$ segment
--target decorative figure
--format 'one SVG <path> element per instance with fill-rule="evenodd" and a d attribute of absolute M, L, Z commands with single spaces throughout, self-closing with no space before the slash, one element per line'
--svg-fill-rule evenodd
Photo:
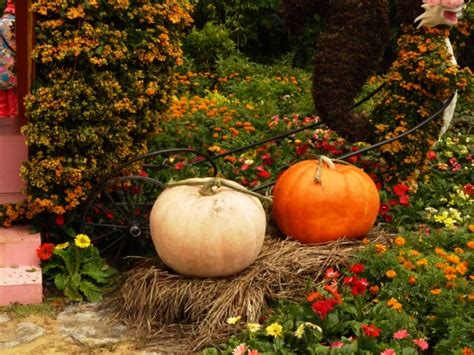
<path fill-rule="evenodd" d="M 2 118 L 17 117 L 17 101 L 16 86 L 17 80 L 15 72 L 16 43 L 14 26 L 15 20 L 15 5 L 13 0 L 8 0 L 3 15 L 0 19 L 0 119 Z"/>

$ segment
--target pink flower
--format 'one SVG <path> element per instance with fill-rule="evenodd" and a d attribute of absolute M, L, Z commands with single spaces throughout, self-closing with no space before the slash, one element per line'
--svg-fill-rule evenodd
<path fill-rule="evenodd" d="M 259 354 L 258 350 L 249 350 L 248 353 L 248 355 L 259 355 L 260 353 Z"/>
<path fill-rule="evenodd" d="M 401 340 L 404 339 L 409 336 L 409 332 L 405 329 L 401 329 L 399 330 L 393 334 L 393 338 L 397 340 Z"/>
<path fill-rule="evenodd" d="M 232 351 L 232 355 L 245 355 L 247 350 L 247 347 L 245 343 L 243 343 L 239 345 Z"/>
<path fill-rule="evenodd" d="M 336 278 L 340 276 L 340 274 L 337 270 L 336 272 L 332 267 L 330 267 L 326 269 L 324 276 L 324 278 L 329 279 L 331 279 Z"/>
<path fill-rule="evenodd" d="M 420 338 L 418 339 L 414 339 L 413 342 L 414 343 L 423 351 L 428 349 L 429 348 L 429 344 L 428 343 L 425 339 Z"/>
<path fill-rule="evenodd" d="M 396 353 L 394 349 L 389 348 L 387 349 L 380 353 L 382 354 L 379 355 L 396 355 Z"/>

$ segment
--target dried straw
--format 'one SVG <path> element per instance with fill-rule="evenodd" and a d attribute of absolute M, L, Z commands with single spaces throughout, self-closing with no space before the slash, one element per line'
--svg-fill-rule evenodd
<path fill-rule="evenodd" d="M 325 244 L 313 245 L 303 245 L 296 241 L 266 237 L 261 253 L 255 263 L 244 271 L 231 277 L 210 279 L 184 278 L 148 262 L 134 268 L 125 275 L 125 280 L 117 296 L 107 303 L 116 310 L 117 316 L 128 325 L 138 330 L 142 335 L 146 334 L 145 345 L 161 352 L 183 354 L 225 340 L 236 328 L 225 323 L 228 317 L 241 316 L 245 322 L 257 322 L 265 308 L 266 301 L 281 299 L 292 301 L 302 301 L 308 290 L 308 285 L 317 285 L 321 280 L 321 276 L 327 266 L 341 266 L 347 264 L 349 260 L 361 247 L 360 240 L 341 240 Z M 367 237 L 375 242 L 384 243 L 389 240 L 387 233 L 379 230 L 370 233 Z"/>

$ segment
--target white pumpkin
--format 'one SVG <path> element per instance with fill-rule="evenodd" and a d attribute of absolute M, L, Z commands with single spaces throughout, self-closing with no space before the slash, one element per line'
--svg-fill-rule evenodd
<path fill-rule="evenodd" d="M 240 272 L 252 264 L 256 259 L 262 248 L 266 226 L 266 215 L 261 203 L 257 197 L 251 196 L 249 191 L 239 184 L 230 180 L 209 178 L 196 178 L 186 180 L 173 184 L 160 194 L 151 210 L 150 221 L 151 235 L 157 252 L 162 261 L 169 267 L 181 275 L 197 277 L 224 277 Z"/>

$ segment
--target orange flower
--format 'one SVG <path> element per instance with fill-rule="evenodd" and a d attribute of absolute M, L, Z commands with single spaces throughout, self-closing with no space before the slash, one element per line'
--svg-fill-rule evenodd
<path fill-rule="evenodd" d="M 377 243 L 376 245 L 375 243 L 375 249 L 377 253 L 383 253 L 387 251 L 387 249 L 385 245 Z"/>
<path fill-rule="evenodd" d="M 392 279 L 396 277 L 397 275 L 396 271 L 395 271 L 391 269 L 387 271 L 385 275 L 389 278 Z"/>
<path fill-rule="evenodd" d="M 459 256 L 452 254 L 451 254 L 446 257 L 446 260 L 454 264 L 458 264 L 460 263 L 460 259 Z"/>
<path fill-rule="evenodd" d="M 371 287 L 370 286 L 369 291 L 370 293 L 375 296 L 376 295 L 378 294 L 380 290 L 379 286 L 375 285 Z"/>
<path fill-rule="evenodd" d="M 399 236 L 395 238 L 394 242 L 396 245 L 401 247 L 402 246 L 406 244 L 406 240 L 403 237 Z"/>
<path fill-rule="evenodd" d="M 425 258 L 421 258 L 423 259 L 419 259 L 416 263 L 416 265 L 421 266 L 426 266 L 428 264 L 428 260 Z"/>
<path fill-rule="evenodd" d="M 430 294 L 437 295 L 441 294 L 441 291 L 442 293 L 441 289 L 437 288 L 438 289 L 432 289 L 430 292 L 432 293 Z"/>
<path fill-rule="evenodd" d="M 323 296 L 320 292 L 316 291 L 312 291 L 306 298 L 306 299 L 308 302 L 312 302 L 319 299 L 323 298 Z"/>
<path fill-rule="evenodd" d="M 410 285 L 414 285 L 416 282 L 416 277 L 412 275 L 410 277 L 409 275 L 408 282 Z"/>
<path fill-rule="evenodd" d="M 474 232 L 474 224 L 470 224 L 468 227 L 468 229 L 470 232 Z"/>
<path fill-rule="evenodd" d="M 474 240 L 472 241 L 467 242 L 467 247 L 470 249 L 474 249 Z M 474 229 L 474 225 L 469 225 L 471 226 L 469 227 L 473 226 L 473 230 Z"/>

